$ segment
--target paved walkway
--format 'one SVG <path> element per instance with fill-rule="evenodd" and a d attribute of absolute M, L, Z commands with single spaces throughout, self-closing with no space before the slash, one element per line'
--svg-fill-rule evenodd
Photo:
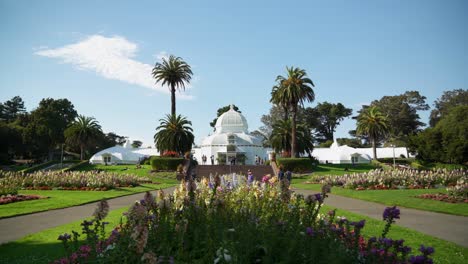
<path fill-rule="evenodd" d="M 400 207 L 401 215 L 400 214 L 401 219 L 396 220 L 396 225 L 407 227 L 414 230 L 461 245 L 468 248 L 468 217 L 445 214 Z M 325 204 L 334 207 L 370 217 L 378 220 L 382 220 L 382 215 L 384 210 L 387 206 L 381 204 L 329 194 L 329 197 L 325 200 Z M 307 190 L 294 190 L 298 193 L 301 193 L 305 195 L 317 193 L 317 191 Z"/>
<path fill-rule="evenodd" d="M 95 209 L 97 203 L 90 203 L 90 204 L 55 210 L 20 216 L 10 218 L 0 219 L 0 244 L 19 239 L 27 235 L 82 219 L 91 216 Z M 401 219 L 397 219 L 397 225 L 407 227 L 420 232 L 468 247 L 468 217 L 451 215 L 418 210 L 405 208 L 401 208 Z M 378 220 L 382 220 L 382 214 L 386 206 L 381 204 L 333 195 L 330 195 L 325 202 L 327 205 L 371 217 Z M 143 193 L 136 194 L 108 200 L 110 209 L 113 210 L 128 206 L 137 200 L 142 199 Z M 296 190 L 296 192 L 306 195 L 316 193 L 316 191 L 304 190 Z M 172 192 L 175 187 L 165 189 L 166 192 Z"/>
<path fill-rule="evenodd" d="M 39 232 L 46 229 L 55 227 L 86 218 L 91 216 L 96 208 L 97 202 L 83 205 L 66 208 L 47 211 L 31 214 L 8 218 L 0 219 L 0 244 L 1 244 L 20 239 L 29 234 Z M 129 206 L 137 200 L 143 199 L 144 193 L 138 193 L 136 194 L 119 197 L 108 200 L 110 210 L 113 210 Z M 171 192 L 176 188 L 171 186 L 170 188 L 164 189 L 164 191 Z M 156 196 L 156 191 L 151 192 Z"/>

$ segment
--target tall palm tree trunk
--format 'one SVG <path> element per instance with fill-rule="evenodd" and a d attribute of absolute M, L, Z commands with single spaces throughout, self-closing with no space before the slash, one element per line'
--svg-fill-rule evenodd
<path fill-rule="evenodd" d="M 291 134 L 291 157 L 295 158 L 297 157 L 296 144 L 296 111 L 294 110 L 292 110 L 292 114 L 291 127 L 292 125 Z"/>
<path fill-rule="evenodd" d="M 174 117 L 176 114 L 176 102 L 175 93 L 176 91 L 175 86 L 172 86 L 171 89 L 171 113 Z"/>
<path fill-rule="evenodd" d="M 84 145 L 82 144 L 80 144 L 80 159 L 83 160 L 84 156 L 83 157 L 84 153 Z"/>
<path fill-rule="evenodd" d="M 376 141 L 375 137 L 372 137 L 371 143 L 372 141 L 373 155 L 373 159 L 376 160 L 377 160 L 377 156 L 376 145 Z"/>

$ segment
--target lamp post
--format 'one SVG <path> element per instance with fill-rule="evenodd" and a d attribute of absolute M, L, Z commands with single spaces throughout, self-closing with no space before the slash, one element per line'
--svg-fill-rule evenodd
<path fill-rule="evenodd" d="M 393 150 L 393 166 L 395 169 L 396 164 L 395 159 L 395 144 L 392 144 Z"/>

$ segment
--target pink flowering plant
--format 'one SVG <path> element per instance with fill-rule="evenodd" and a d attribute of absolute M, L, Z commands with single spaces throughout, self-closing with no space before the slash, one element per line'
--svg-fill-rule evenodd
<path fill-rule="evenodd" d="M 103 191 L 120 187 L 132 187 L 137 186 L 144 182 L 150 182 L 150 179 L 131 175 L 92 171 L 73 171 L 69 172 L 51 171 L 41 171 L 28 174 L 6 172 L 8 173 L 0 172 L 0 191 L 4 192 L 15 193 L 19 189 L 38 189 L 47 190 L 51 189 L 72 190 L 101 190 Z"/>
<path fill-rule="evenodd" d="M 338 186 L 350 189 L 362 190 L 389 189 L 407 188 L 411 189 L 434 188 L 438 186 L 451 186 L 456 185 L 458 180 L 463 179 L 466 183 L 468 175 L 466 170 L 460 169 L 450 170 L 446 169 L 426 170 L 420 170 L 404 169 L 405 170 L 396 169 L 394 170 L 374 170 L 363 173 L 358 173 L 346 174 L 342 176 L 331 175 L 321 176 L 312 176 L 310 183 L 315 183 L 328 184 L 332 186 Z"/>
<path fill-rule="evenodd" d="M 87 236 L 85 252 L 78 245 L 69 251 L 68 255 L 55 263 L 312 263 L 318 261 L 325 263 L 431 263 L 432 248 L 424 248 L 422 255 L 410 256 L 411 249 L 404 245 L 404 241 L 385 238 L 388 231 L 399 216 L 398 208 L 390 208 L 384 212 L 383 219 L 387 224 L 380 238 L 365 239 L 361 234 L 365 221 L 353 222 L 336 216 L 334 210 L 325 215 L 320 214 L 320 210 L 331 186 L 325 185 L 320 193 L 304 196 L 293 193 L 285 182 L 279 181 L 274 177 L 260 181 L 249 182 L 245 176 L 232 175 L 210 177 L 199 182 L 190 181 L 181 183 L 171 195 L 160 191 L 155 198 L 149 191 L 142 200 L 135 202 L 124 216 L 120 224 L 109 237 L 104 237 L 103 214 L 95 213 L 93 222 L 81 231 Z M 61 238 L 66 240 L 65 247 L 70 246 L 71 234 Z"/>

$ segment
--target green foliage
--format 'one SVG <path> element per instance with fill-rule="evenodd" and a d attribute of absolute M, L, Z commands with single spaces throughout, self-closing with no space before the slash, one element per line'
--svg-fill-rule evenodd
<path fill-rule="evenodd" d="M 284 120 L 286 120 L 290 111 L 291 115 L 291 153 L 293 157 L 297 157 L 299 152 L 297 148 L 296 135 L 296 131 L 297 125 L 296 125 L 298 109 L 299 105 L 303 105 L 304 102 L 311 102 L 315 100 L 315 94 L 312 88 L 314 84 L 311 79 L 307 77 L 306 71 L 297 67 L 286 67 L 287 73 L 286 77 L 279 75 L 276 79 L 277 84 L 272 89 L 270 102 L 281 106 L 285 111 L 285 116 Z"/>
<path fill-rule="evenodd" d="M 381 112 L 379 108 L 372 106 L 362 110 L 357 118 L 357 128 L 356 130 L 358 135 L 364 135 L 369 137 L 372 143 L 373 151 L 373 159 L 377 159 L 376 148 L 376 143 L 378 139 L 383 137 L 386 135 L 388 127 L 388 121 L 386 116 Z"/>
<path fill-rule="evenodd" d="M 210 124 L 211 127 L 215 128 L 216 123 L 218 118 L 224 113 L 230 110 L 231 106 L 229 105 L 222 107 L 217 110 L 217 117 L 212 120 L 214 121 L 210 122 Z M 241 112 L 237 106 L 235 105 L 233 105 L 233 108 L 236 112 L 241 113 Z"/>
<path fill-rule="evenodd" d="M 26 128 L 26 137 L 29 142 L 37 142 L 39 143 L 38 147 L 42 149 L 42 151 L 49 151 L 53 149 L 58 145 L 65 142 L 64 132 L 70 124 L 74 121 L 77 116 L 77 113 L 72 103 L 66 99 L 59 99 L 45 98 L 47 99 L 42 99 L 37 108 L 31 112 L 29 122 Z"/>
<path fill-rule="evenodd" d="M 74 146 L 79 146 L 80 150 L 80 155 L 82 161 L 87 147 L 88 147 L 97 140 L 102 133 L 101 127 L 97 121 L 92 117 L 88 117 L 80 115 L 64 132 L 65 137 L 67 144 Z"/>
<path fill-rule="evenodd" d="M 183 163 L 184 159 L 182 158 L 159 157 L 156 156 L 150 159 L 150 163 L 152 167 L 153 170 L 155 170 L 176 171 L 177 167 L 181 164 Z"/>
<path fill-rule="evenodd" d="M 307 122 L 315 131 L 316 139 L 320 142 L 334 139 L 334 133 L 337 127 L 344 118 L 349 117 L 352 113 L 352 109 L 346 108 L 343 104 L 339 103 L 335 104 L 327 102 L 322 102 L 324 103 L 319 103 L 316 107 L 312 108 L 306 108 L 305 111 Z"/>
<path fill-rule="evenodd" d="M 171 55 L 170 54 L 169 58 L 163 58 L 161 63 L 156 63 L 152 71 L 152 74 L 156 81 L 156 83 L 161 83 L 162 86 L 167 85 L 169 88 L 171 95 L 171 115 L 176 116 L 176 107 L 175 94 L 176 90 L 185 89 L 185 85 L 189 83 L 191 79 L 193 74 L 191 68 L 182 58 Z"/>
<path fill-rule="evenodd" d="M 459 106 L 464 106 L 468 105 L 468 90 L 460 89 L 449 91 L 445 91 L 440 98 L 435 101 L 434 104 L 435 108 L 431 111 L 430 118 L 430 123 L 431 127 L 434 127 L 441 118 L 450 112 L 452 108 Z"/>
<path fill-rule="evenodd" d="M 385 115 L 388 123 L 388 135 L 392 138 L 396 138 L 403 139 L 406 143 L 406 137 L 419 131 L 421 127 L 425 125 L 425 124 L 419 121 L 420 118 L 417 111 L 424 111 L 429 109 L 429 106 L 426 102 L 426 97 L 419 94 L 419 91 L 408 91 L 403 94 L 392 96 L 383 96 L 380 100 L 376 100 L 371 103 L 371 106 L 375 106 L 379 108 L 383 115 Z"/>
<path fill-rule="evenodd" d="M 395 159 L 395 163 L 398 164 L 410 165 L 414 160 L 415 159 L 409 158 L 402 158 L 396 157 Z M 393 158 L 379 158 L 378 161 L 382 163 L 393 164 L 394 160 Z"/>
<path fill-rule="evenodd" d="M 160 119 L 160 126 L 156 128 L 156 133 L 154 137 L 155 144 L 160 152 L 169 151 L 175 151 L 181 154 L 191 150 L 194 140 L 193 130 L 191 127 L 192 123 L 185 118 L 180 115 L 177 116 L 173 115 L 167 115 L 165 119 Z"/>
<path fill-rule="evenodd" d="M 80 161 L 73 165 L 69 167 L 62 170 L 62 172 L 73 171 L 75 171 L 82 170 L 80 169 L 86 167 L 89 163 L 89 161 L 87 160 L 83 161 Z"/>
<path fill-rule="evenodd" d="M 60 161 L 55 160 L 51 160 L 53 161 L 50 161 L 33 166 L 19 171 L 22 173 L 31 173 L 48 167 L 59 162 Z"/>
<path fill-rule="evenodd" d="M 274 124 L 272 133 L 270 138 L 270 142 L 275 151 L 279 152 L 283 151 L 286 152 L 291 153 L 291 149 L 292 129 L 292 122 L 291 118 L 286 120 L 280 120 Z M 296 133 L 297 151 L 300 153 L 308 153 L 312 152 L 313 148 L 313 141 L 311 133 L 304 124 L 298 124 L 296 128 Z"/>
<path fill-rule="evenodd" d="M 427 162 L 437 162 L 459 164 L 464 164 L 468 162 L 468 114 L 468 105 L 454 107 L 438 121 L 435 127 L 426 129 L 420 133 L 411 137 L 410 136 L 409 146 L 410 150 L 417 153 L 418 158 Z"/>
<path fill-rule="evenodd" d="M 314 166 L 313 162 L 308 158 L 276 158 L 278 166 L 282 166 L 285 170 L 289 170 L 296 173 L 309 172 L 313 170 L 313 166 Z"/>
<path fill-rule="evenodd" d="M 22 98 L 20 96 L 16 96 L 11 99 L 3 103 L 0 103 L 0 121 L 11 122 L 15 120 L 20 114 L 24 114 L 26 112 Z"/>

